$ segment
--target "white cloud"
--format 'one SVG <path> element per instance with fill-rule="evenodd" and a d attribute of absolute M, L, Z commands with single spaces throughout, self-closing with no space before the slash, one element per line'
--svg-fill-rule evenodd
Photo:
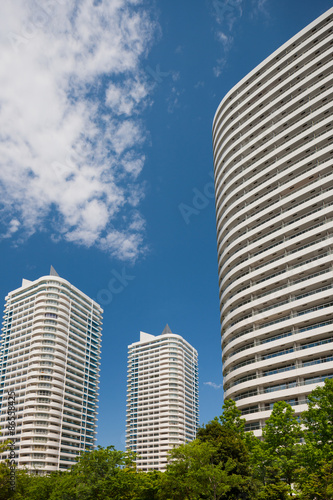
<path fill-rule="evenodd" d="M 205 86 L 205 82 L 203 81 L 198 81 L 194 86 L 195 89 L 203 88 Z"/>
<path fill-rule="evenodd" d="M 242 15 L 243 11 L 242 6 L 243 0 L 212 0 L 212 5 L 214 10 L 216 22 L 221 25 L 226 25 L 230 32 L 233 28 L 234 24 Z"/>
<path fill-rule="evenodd" d="M 258 0 L 258 9 L 262 11 L 265 9 L 265 5 L 267 1 L 268 0 Z"/>
<path fill-rule="evenodd" d="M 204 382 L 204 385 L 207 385 L 217 390 L 223 387 L 223 384 L 217 384 L 213 382 L 209 381 L 210 382 Z"/>
<path fill-rule="evenodd" d="M 229 36 L 223 32 L 222 31 L 218 31 L 220 32 L 217 32 L 217 36 L 218 40 L 222 43 L 226 51 L 227 50 L 231 47 L 231 46 L 233 42 L 233 37 L 229 35 Z"/>
<path fill-rule="evenodd" d="M 148 91 L 147 87 L 141 82 L 137 80 L 133 80 L 131 81 L 126 81 L 125 84 L 117 84 L 111 83 L 108 88 L 106 95 L 106 102 L 110 107 L 114 113 L 120 115 L 124 114 L 128 116 L 132 114 L 138 105 L 145 101 L 146 96 L 147 98 Z"/>
<path fill-rule="evenodd" d="M 252 0 L 252 5 L 251 18 L 259 17 L 260 16 L 264 16 L 267 20 L 270 16 L 269 12 L 267 8 L 267 0 Z"/>
<path fill-rule="evenodd" d="M 133 152 L 128 152 L 123 156 L 122 165 L 123 167 L 126 172 L 131 173 L 133 177 L 137 177 L 140 173 L 142 169 L 144 164 L 145 158 L 143 155 L 141 157 L 136 154 L 133 154 Z"/>
<path fill-rule="evenodd" d="M 16 219 L 11 219 L 13 220 L 10 220 L 8 225 L 7 230 L 1 237 L 3 239 L 9 238 L 17 232 L 20 226 L 20 222 Z"/>
<path fill-rule="evenodd" d="M 108 234 L 105 238 L 101 240 L 101 248 L 110 251 L 116 257 L 123 260 L 131 260 L 135 259 L 139 252 L 139 249 L 143 242 L 140 233 L 126 233 L 117 231 L 113 231 Z"/>
<path fill-rule="evenodd" d="M 133 206 L 137 206 L 144 194 L 144 186 L 137 180 L 145 161 L 141 149 L 147 135 L 139 117 L 140 110 L 149 103 L 147 76 L 140 66 L 154 37 L 155 27 L 138 0 L 109 0 L 93 2 L 89 0 L 49 0 L 45 2 L 29 0 L 3 0 L 0 10 L 0 201 L 4 237 L 26 237 L 39 230 L 49 230 L 54 240 L 63 239 L 87 246 L 95 245 L 122 259 L 134 259 L 144 250 L 143 239 L 144 224 L 133 224 Z"/>
<path fill-rule="evenodd" d="M 171 88 L 171 92 L 167 99 L 168 106 L 167 109 L 168 113 L 171 114 L 180 106 L 180 97 L 183 92 L 184 91 L 178 90 L 178 88 L 174 86 Z"/>
<path fill-rule="evenodd" d="M 224 67 L 227 62 L 228 53 L 232 47 L 234 39 L 231 35 L 235 24 L 243 15 L 243 7 L 242 9 L 243 0 L 212 0 L 212 4 L 214 11 L 215 19 L 219 26 L 219 30 L 216 33 L 216 38 L 222 45 L 222 54 L 217 60 L 216 64 L 213 68 L 213 72 L 216 77 L 220 76 Z M 262 2 L 266 0 L 258 0 Z"/>
<path fill-rule="evenodd" d="M 225 58 L 218 58 L 216 62 L 216 66 L 214 66 L 213 71 L 214 75 L 217 77 L 219 77 L 221 75 L 222 71 L 225 66 L 227 62 L 227 59 Z"/>

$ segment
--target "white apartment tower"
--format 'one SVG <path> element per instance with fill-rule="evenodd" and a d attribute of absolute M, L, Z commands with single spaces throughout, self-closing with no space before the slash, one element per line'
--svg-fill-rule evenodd
<path fill-rule="evenodd" d="M 25 467 L 31 472 L 43 474 L 69 468 L 81 451 L 90 450 L 94 447 L 97 419 L 102 310 L 99 305 L 67 281 L 59 277 L 52 267 L 50 274 L 33 281 L 23 280 L 21 287 L 9 293 L 6 299 L 1 341 L 0 360 L 1 383 L 0 390 L 0 426 L 2 430 L 1 441 L 9 438 L 15 440 L 15 461 L 19 468 Z M 7 416 L 14 405 L 15 411 L 10 428 Z"/>
<path fill-rule="evenodd" d="M 306 409 L 307 395 L 328 377 L 333 377 L 333 162 L 332 158 L 333 70 L 333 9 L 330 9 L 277 50 L 236 85 L 224 98 L 218 108 L 213 123 L 213 136 L 221 323 L 223 374 L 225 397 L 235 400 L 247 421 L 247 427 L 258 435 L 275 402 L 283 399 L 293 405 L 298 415 Z"/>
<path fill-rule="evenodd" d="M 127 398 L 126 448 L 137 453 L 136 465 L 138 469 L 145 471 L 154 470 L 165 470 L 167 463 L 167 453 L 171 448 L 195 439 L 199 423 L 198 382 L 198 353 L 191 345 L 180 336 L 171 332 L 167 324 L 161 335 L 156 336 L 140 331 L 140 341 L 132 344 L 128 347 L 128 375 Z"/>

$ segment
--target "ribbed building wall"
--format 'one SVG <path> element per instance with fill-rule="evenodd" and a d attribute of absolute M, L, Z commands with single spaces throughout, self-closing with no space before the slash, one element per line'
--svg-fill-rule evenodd
<path fill-rule="evenodd" d="M 15 461 L 19 468 L 26 467 L 29 471 L 43 473 L 69 468 L 82 451 L 92 449 L 96 439 L 102 310 L 96 303 L 64 279 L 56 276 L 45 276 L 33 282 L 24 280 L 22 287 L 9 293 L 6 302 L 1 340 L 0 363 L 1 382 L 0 391 L 0 426 L 2 430 L 1 442 L 9 438 L 15 440 Z M 13 427 L 8 428 L 8 402 L 13 402 L 7 396 L 14 394 L 14 423 L 15 435 L 10 433 Z"/>
<path fill-rule="evenodd" d="M 214 119 L 213 128 L 218 256 L 221 320 L 223 374 L 225 397 L 234 399 L 247 420 L 247 428 L 259 433 L 275 401 L 285 400 L 292 404 L 298 414 L 306 409 L 306 396 L 327 377 L 333 377 L 333 162 L 332 158 L 333 140 L 332 132 L 333 96 L 333 8 L 295 36 L 258 66 L 228 93 L 219 106 Z"/>
<path fill-rule="evenodd" d="M 165 333 L 157 337 L 141 332 L 140 341 L 129 345 L 128 353 L 127 420 L 126 427 L 126 447 L 137 454 L 136 462 L 137 468 L 144 471 L 155 470 L 164 471 L 167 465 L 168 453 L 173 447 L 195 439 L 199 423 L 198 380 L 198 355 L 196 350 L 179 335 L 171 333 Z"/>

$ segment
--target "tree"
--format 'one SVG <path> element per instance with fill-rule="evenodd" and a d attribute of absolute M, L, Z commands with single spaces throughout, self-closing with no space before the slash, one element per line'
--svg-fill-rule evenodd
<path fill-rule="evenodd" d="M 241 417 L 241 411 L 237 407 L 235 401 L 226 399 L 222 407 L 223 412 L 219 419 L 223 427 L 223 428 L 231 430 L 243 437 L 244 437 L 246 420 Z"/>
<path fill-rule="evenodd" d="M 111 446 L 105 448 L 100 447 L 90 452 L 83 453 L 76 464 L 68 471 L 53 473 L 49 476 L 30 476 L 19 478 L 17 492 L 16 490 L 14 500 L 124 500 L 154 500 L 154 496 L 150 494 L 153 488 L 152 481 L 148 482 L 142 473 L 136 473 L 133 453 L 118 451 Z M 20 488 L 23 483 L 25 488 Z"/>
<path fill-rule="evenodd" d="M 234 473 L 246 476 L 250 474 L 249 465 L 249 453 L 244 439 L 233 430 L 225 427 L 216 418 L 204 427 L 199 429 L 197 435 L 199 441 L 203 443 L 209 443 L 213 446 L 211 459 L 214 464 L 224 464 L 224 466 L 232 461 Z"/>
<path fill-rule="evenodd" d="M 160 498 L 164 499 L 183 500 L 183 499 L 194 500 L 200 498 L 200 495 L 206 491 L 209 480 L 206 476 L 204 470 L 210 462 L 212 453 L 212 448 L 208 443 L 203 444 L 196 440 L 189 443 L 181 445 L 170 451 L 169 456 L 169 463 L 161 481 Z"/>
<path fill-rule="evenodd" d="M 205 498 L 213 500 L 228 500 L 242 498 L 254 498 L 250 495 L 246 496 L 249 489 L 248 478 L 235 473 L 235 462 L 230 458 L 225 462 L 218 462 L 216 459 L 216 449 L 213 443 L 207 441 L 203 443 L 196 439 L 195 441 L 178 447 L 170 452 L 170 461 L 164 474 L 161 483 L 160 499 L 185 500 L 195 500 Z"/>
<path fill-rule="evenodd" d="M 75 495 L 72 499 L 83 500 L 128 500 L 137 498 L 137 489 L 138 485 L 136 469 L 134 461 L 134 454 L 131 452 L 124 452 L 116 450 L 111 446 L 105 448 L 99 447 L 95 450 L 82 454 L 77 464 L 73 466 L 70 473 L 74 480 L 75 488 Z M 51 496 L 49 500 L 56 500 L 56 497 Z M 70 496 L 67 500 L 71 500 Z"/>
<path fill-rule="evenodd" d="M 241 412 L 237 408 L 235 402 L 231 400 L 226 400 L 222 406 L 223 412 L 219 418 L 216 417 L 206 425 L 200 428 L 197 433 L 197 438 L 202 442 L 211 442 L 214 446 L 214 454 L 213 459 L 215 464 L 220 463 L 227 464 L 228 460 L 232 460 L 234 465 L 234 473 L 246 476 L 250 476 L 249 459 L 249 442 L 253 437 L 251 432 L 248 437 L 245 432 L 245 419 L 241 418 Z"/>
<path fill-rule="evenodd" d="M 329 463 L 322 462 L 317 468 L 316 472 L 307 471 L 302 477 L 302 481 L 298 484 L 299 492 L 299 500 L 333 500 L 333 462 L 327 462 Z"/>
<path fill-rule="evenodd" d="M 27 471 L 18 469 L 16 472 L 16 487 L 14 496 L 14 500 L 49 500 L 61 481 L 61 478 L 66 476 L 70 477 L 68 472 L 54 472 L 49 475 L 42 476 L 36 475 L 30 475 Z M 62 498 L 62 500 L 66 500 L 66 495 L 57 498 Z"/>
<path fill-rule="evenodd" d="M 10 472 L 11 472 L 7 462 L 9 461 L 7 460 L 4 462 L 0 463 L 0 499 L 7 500 L 7 498 L 12 498 L 13 492 L 11 489 Z M 0 455 L 7 451 L 8 451 L 11 441 L 7 440 L 0 444 Z M 0 431 L 0 437 L 2 434 Z"/>
<path fill-rule="evenodd" d="M 251 452 L 251 460 L 253 468 L 254 477 L 258 480 L 261 485 L 260 491 L 258 497 L 261 500 L 284 500 L 289 498 L 293 498 L 293 484 L 298 477 L 299 470 L 298 457 L 302 432 L 300 423 L 298 421 L 294 411 L 290 405 L 283 401 L 280 401 L 274 404 L 272 412 L 265 424 L 262 434 L 262 441 L 257 440 L 253 446 Z"/>
<path fill-rule="evenodd" d="M 10 498 L 12 496 L 10 488 L 10 471 L 8 465 L 5 463 L 0 463 L 0 496 L 1 500 L 6 500 Z"/>
<path fill-rule="evenodd" d="M 287 403 L 283 401 L 279 401 L 274 404 L 272 412 L 266 423 L 262 433 L 263 439 L 263 449 L 269 463 L 280 472 L 281 477 L 290 487 L 294 481 L 298 468 L 298 452 L 300 448 L 300 442 L 302 435 L 301 425 L 298 420 L 292 407 Z"/>
<path fill-rule="evenodd" d="M 137 477 L 139 483 L 137 486 L 137 495 L 138 495 L 136 500 L 159 500 L 159 493 L 161 486 L 161 480 L 163 473 L 157 470 L 153 470 L 145 473 L 144 472 L 140 473 Z"/>
<path fill-rule="evenodd" d="M 164 493 L 161 498 L 171 498 L 177 500 L 202 498 L 223 500 L 238 499 L 253 499 L 255 488 L 249 465 L 249 455 L 245 437 L 245 420 L 241 418 L 241 414 L 233 401 L 226 400 L 223 406 L 223 413 L 220 418 L 215 417 L 212 421 L 198 430 L 197 440 L 173 450 L 170 455 L 171 459 L 162 481 Z"/>
<path fill-rule="evenodd" d="M 302 420 L 304 427 L 304 444 L 301 449 L 300 456 L 301 466 L 302 464 L 298 485 L 301 499 L 310 500 L 333 500 L 333 481 L 332 477 L 333 467 L 333 379 L 326 379 L 324 386 L 316 387 L 308 397 L 308 410 L 302 414 Z"/>
<path fill-rule="evenodd" d="M 303 451 L 304 461 L 313 471 L 318 467 L 322 466 L 323 462 L 329 462 L 333 460 L 333 379 L 325 379 L 325 385 L 314 389 L 308 397 L 308 410 L 302 414 L 302 418 L 305 428 L 304 436 L 305 444 Z"/>
<path fill-rule="evenodd" d="M 263 485 L 258 495 L 256 500 L 290 500 L 295 497 L 291 494 L 289 486 L 283 481 L 278 480 L 274 483 L 270 483 Z"/>

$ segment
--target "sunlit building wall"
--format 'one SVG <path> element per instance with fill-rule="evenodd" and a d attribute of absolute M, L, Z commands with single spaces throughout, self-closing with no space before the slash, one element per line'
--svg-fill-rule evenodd
<path fill-rule="evenodd" d="M 333 51 L 333 9 L 330 9 L 277 50 L 236 85 L 224 98 L 218 108 L 213 123 L 213 136 L 221 322 L 223 375 L 225 398 L 234 399 L 247 421 L 247 428 L 259 435 L 275 401 L 287 400 L 299 414 L 306 409 L 307 395 L 327 377 L 333 377 L 333 167 L 332 155 Z"/>
<path fill-rule="evenodd" d="M 0 362 L 1 383 L 0 390 L 0 426 L 2 430 L 1 440 L 11 439 L 15 440 L 15 461 L 19 468 L 25 468 L 34 473 L 46 473 L 56 470 L 69 468 L 82 451 L 93 449 L 96 438 L 102 311 L 99 305 L 67 281 L 61 278 L 52 270 L 52 275 L 44 276 L 34 281 L 23 280 L 22 286 L 8 294 L 5 307 L 1 341 Z M 13 426 L 9 427 L 8 415 L 9 403 L 15 407 L 14 424 L 14 436 L 10 432 Z M 8 397 L 14 394 L 14 400 Z"/>
<path fill-rule="evenodd" d="M 198 353 L 191 345 L 180 336 L 172 333 L 167 325 L 162 334 L 158 336 L 140 332 L 140 341 L 131 344 L 128 348 L 127 420 L 126 425 L 126 447 L 137 454 L 136 462 L 137 468 L 144 471 L 155 470 L 164 471 L 167 465 L 168 451 L 174 447 L 195 439 L 199 423 L 198 380 Z"/>

